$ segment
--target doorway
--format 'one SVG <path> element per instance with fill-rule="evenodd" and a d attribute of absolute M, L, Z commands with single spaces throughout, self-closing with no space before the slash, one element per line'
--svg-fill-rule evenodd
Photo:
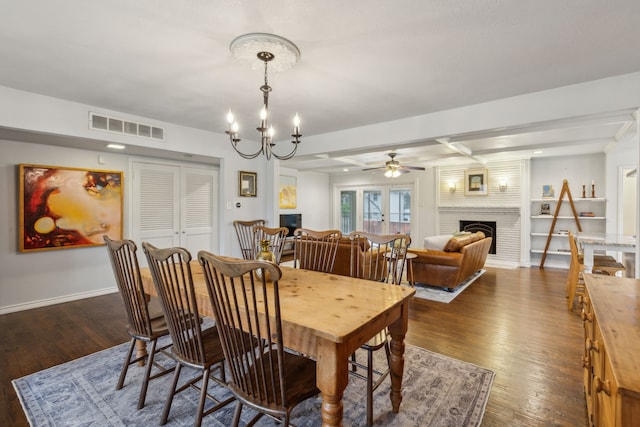
<path fill-rule="evenodd" d="M 413 185 L 403 185 L 401 186 L 370 186 L 348 187 L 339 188 L 338 194 L 337 213 L 337 223 L 341 232 L 346 235 L 353 231 L 363 231 L 375 234 L 392 234 L 401 233 L 410 235 L 411 231 Z"/>
<path fill-rule="evenodd" d="M 628 236 L 637 236 L 637 211 L 638 205 L 637 196 L 638 192 L 637 187 L 637 168 L 633 167 L 620 167 L 621 193 L 619 200 L 619 229 L 617 233 Z M 637 277 L 637 268 L 636 254 L 632 253 L 623 253 L 623 261 L 626 270 L 625 275 L 628 277 Z"/>
<path fill-rule="evenodd" d="M 131 235 L 136 242 L 146 241 L 158 247 L 171 247 L 178 246 L 185 247 L 193 254 L 200 250 L 217 251 L 218 173 L 217 169 L 187 165 L 160 164 L 141 162 L 134 162 L 132 166 L 133 174 L 132 220 Z"/>

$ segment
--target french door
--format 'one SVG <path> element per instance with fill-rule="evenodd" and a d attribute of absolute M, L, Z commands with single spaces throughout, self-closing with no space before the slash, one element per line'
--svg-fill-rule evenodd
<path fill-rule="evenodd" d="M 344 187 L 339 189 L 338 194 L 338 213 L 337 213 L 339 228 L 343 234 L 348 234 L 352 231 L 363 231 L 376 234 L 394 234 L 398 233 L 411 234 L 412 185 L 404 186 L 374 186 Z"/>

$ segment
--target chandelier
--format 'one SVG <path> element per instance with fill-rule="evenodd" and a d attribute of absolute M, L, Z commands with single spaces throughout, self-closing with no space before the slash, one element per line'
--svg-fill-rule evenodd
<path fill-rule="evenodd" d="M 271 65 L 272 70 L 281 71 L 291 68 L 296 64 L 300 56 L 300 52 L 296 45 L 288 40 L 272 34 L 258 33 L 253 33 L 239 36 L 230 43 L 230 50 L 234 57 L 242 61 L 251 63 L 253 67 L 264 65 L 264 84 L 259 88 L 263 95 L 263 104 L 260 114 L 260 121 L 257 130 L 260 136 L 260 145 L 255 152 L 245 152 L 240 150 L 239 125 L 230 109 L 227 115 L 228 129 L 225 133 L 229 135 L 231 145 L 240 156 L 246 159 L 252 159 L 262 154 L 269 160 L 272 156 L 280 160 L 286 160 L 292 158 L 296 153 L 298 145 L 301 141 L 300 126 L 300 119 L 297 112 L 293 120 L 293 131 L 291 135 L 293 147 L 289 154 L 279 155 L 272 150 L 276 145 L 273 141 L 275 131 L 269 120 L 269 94 L 272 89 L 268 83 L 268 66 Z"/>

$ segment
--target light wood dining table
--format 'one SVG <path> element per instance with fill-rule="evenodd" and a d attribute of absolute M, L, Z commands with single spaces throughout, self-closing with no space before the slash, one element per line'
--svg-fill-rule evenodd
<path fill-rule="evenodd" d="M 314 358 L 317 362 L 317 383 L 322 399 L 322 426 L 341 426 L 343 415 L 343 394 L 349 379 L 349 356 L 382 329 L 388 327 L 391 337 L 390 375 L 391 379 L 390 399 L 393 412 L 399 412 L 402 396 L 402 381 L 404 366 L 404 341 L 408 323 L 409 301 L 415 292 L 413 288 L 363 280 L 349 277 L 281 266 L 282 277 L 279 281 L 279 289 L 284 341 L 285 346 Z M 192 261 L 191 266 L 200 314 L 214 318 L 202 268 L 197 261 Z M 152 296 L 157 296 L 149 268 L 141 268 L 141 274 L 145 291 Z"/>

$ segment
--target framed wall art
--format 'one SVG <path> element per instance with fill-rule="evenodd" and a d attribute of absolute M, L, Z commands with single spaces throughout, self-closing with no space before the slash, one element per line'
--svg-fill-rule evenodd
<path fill-rule="evenodd" d="M 257 197 L 257 173 L 253 172 L 239 171 L 239 195 L 245 197 Z"/>
<path fill-rule="evenodd" d="M 50 166 L 19 164 L 19 251 L 24 252 L 104 245 L 103 236 L 107 235 L 114 239 L 122 239 L 123 207 L 123 173 L 119 171 L 111 171 Z"/>
<path fill-rule="evenodd" d="M 479 196 L 488 195 L 488 174 L 487 169 L 469 169 L 465 171 L 465 183 L 464 192 L 465 196 Z"/>
<path fill-rule="evenodd" d="M 297 185 L 295 176 L 280 176 L 279 193 L 279 208 L 284 209 L 293 209 L 297 207 Z"/>

